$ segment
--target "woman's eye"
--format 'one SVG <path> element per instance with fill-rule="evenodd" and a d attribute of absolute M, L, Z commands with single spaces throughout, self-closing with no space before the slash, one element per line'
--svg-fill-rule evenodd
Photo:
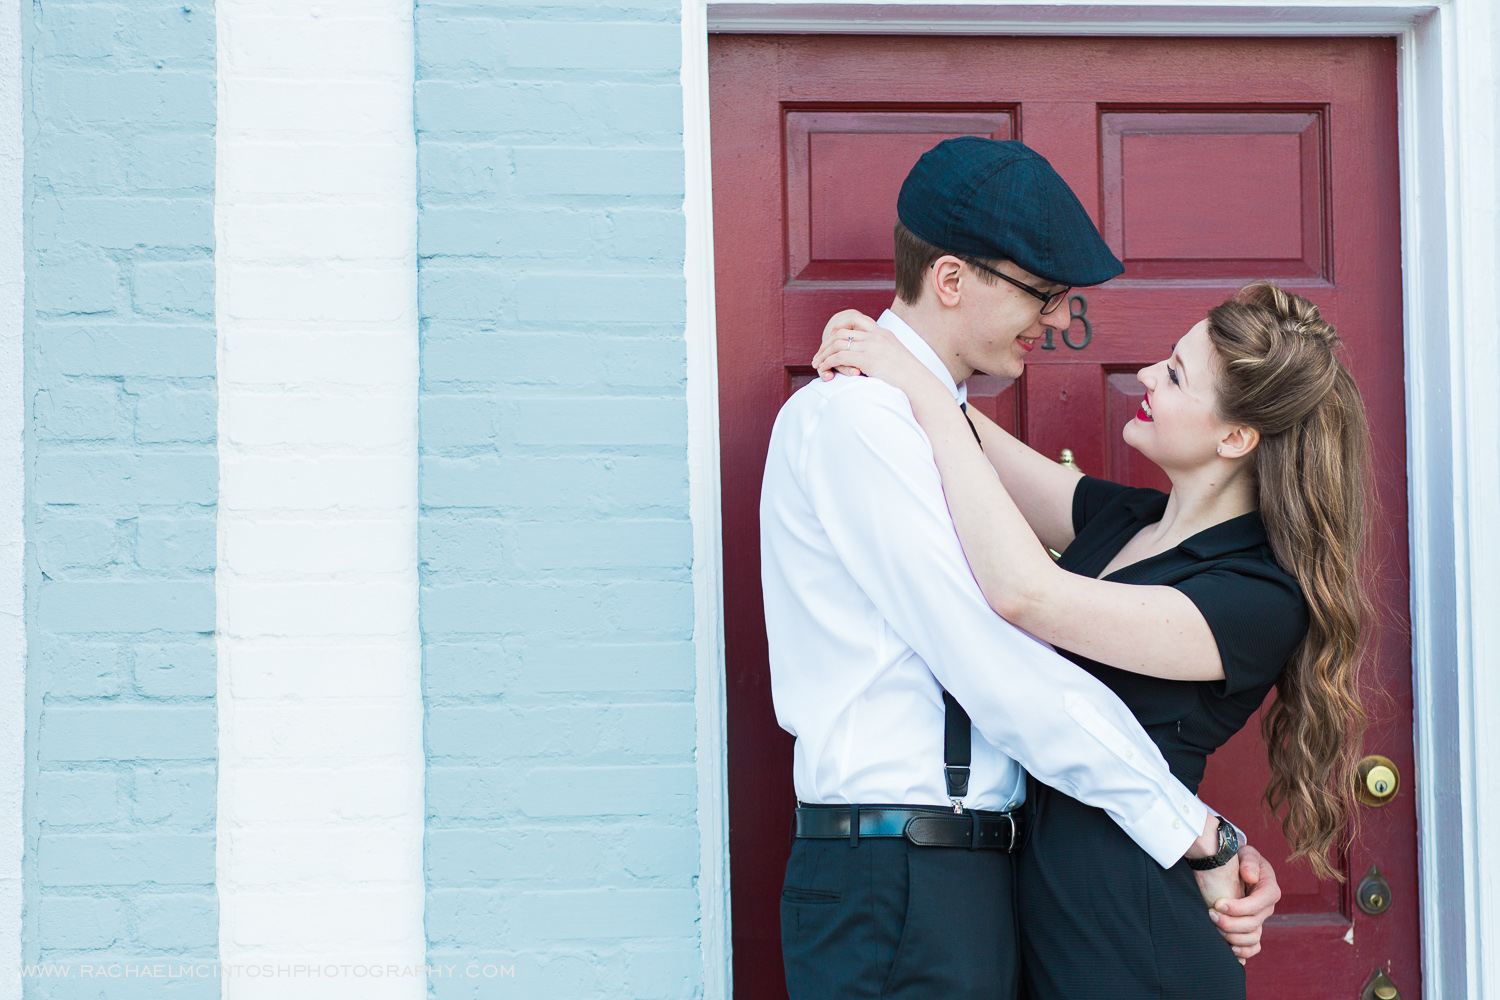
<path fill-rule="evenodd" d="M 1170 365 L 1167 368 L 1171 382 L 1175 385 L 1180 384 L 1176 371 Z"/>

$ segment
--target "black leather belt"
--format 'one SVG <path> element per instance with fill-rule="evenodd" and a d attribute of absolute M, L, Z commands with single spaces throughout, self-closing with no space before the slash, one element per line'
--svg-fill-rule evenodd
<path fill-rule="evenodd" d="M 958 812 L 940 807 L 885 805 L 798 805 L 795 820 L 795 837 L 814 839 L 848 839 L 854 847 L 862 837 L 901 837 L 918 846 L 1015 851 L 1020 841 L 1017 813 L 967 810 Z"/>

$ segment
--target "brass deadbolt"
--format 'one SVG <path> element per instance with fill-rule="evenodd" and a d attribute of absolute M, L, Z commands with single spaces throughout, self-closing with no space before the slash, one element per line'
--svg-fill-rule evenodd
<path fill-rule="evenodd" d="M 1355 901 L 1360 910 L 1369 916 L 1376 916 L 1386 911 L 1391 906 L 1392 896 L 1390 885 L 1379 871 L 1377 866 L 1372 864 L 1370 868 L 1357 886 L 1355 893 Z"/>
<path fill-rule="evenodd" d="M 1075 471 L 1082 471 L 1076 463 L 1073 451 L 1069 448 L 1065 448 L 1060 451 L 1059 464 Z"/>
<path fill-rule="evenodd" d="M 1378 755 L 1371 755 L 1362 759 L 1357 766 L 1356 797 L 1365 805 L 1373 807 L 1383 806 L 1394 798 L 1400 788 L 1400 776 L 1395 764 L 1388 758 Z"/>

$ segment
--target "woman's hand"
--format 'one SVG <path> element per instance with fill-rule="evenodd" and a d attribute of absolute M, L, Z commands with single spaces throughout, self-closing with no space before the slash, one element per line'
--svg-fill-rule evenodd
<path fill-rule="evenodd" d="M 904 391 L 909 397 L 924 389 L 942 389 L 944 397 L 950 395 L 927 368 L 889 331 L 856 310 L 845 310 L 831 319 L 825 329 L 823 342 L 812 363 L 825 381 L 836 372 L 848 375 L 863 375 L 878 378 Z"/>

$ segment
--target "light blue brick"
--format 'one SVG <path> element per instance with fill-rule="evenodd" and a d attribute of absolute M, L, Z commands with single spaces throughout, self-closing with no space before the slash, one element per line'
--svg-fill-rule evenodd
<path fill-rule="evenodd" d="M 549 706 L 529 707 L 523 711 L 504 706 L 467 706 L 448 708 L 430 708 L 428 712 L 429 725 L 425 742 L 430 759 L 448 762 L 481 762 L 499 764 L 516 755 L 541 757 L 586 754 L 598 747 L 607 721 L 607 710 L 597 707 L 565 707 Z"/>
<path fill-rule="evenodd" d="M 680 210 L 674 208 L 648 209 L 617 208 L 599 215 L 593 234 L 595 251 L 615 259 L 628 260 L 652 260 L 668 267 L 680 267 L 684 254 L 685 220 Z"/>
<path fill-rule="evenodd" d="M 214 839 L 212 834 L 77 835 L 43 833 L 37 849 L 37 868 L 42 884 L 51 886 L 126 885 L 151 882 L 163 885 L 212 885 L 214 877 Z"/>
<path fill-rule="evenodd" d="M 419 303 L 423 315 L 442 315 L 446 317 L 491 321 L 514 312 L 514 279 L 507 269 L 496 266 L 486 267 L 435 262 L 424 268 L 419 278 Z"/>
<path fill-rule="evenodd" d="M 686 634 L 691 632 L 692 603 L 690 582 L 643 581 L 628 583 L 591 583 L 582 581 L 551 583 L 470 582 L 446 586 L 430 586 L 424 590 L 424 628 L 436 631 L 469 632 L 501 632 L 511 629 L 576 633 L 599 628 L 657 635 Z"/>
<path fill-rule="evenodd" d="M 53 635 L 34 636 L 30 641 L 28 652 L 38 680 L 49 694 L 58 697 L 107 697 L 120 693 L 123 685 L 120 650 L 115 645 L 83 642 Z"/>
<path fill-rule="evenodd" d="M 51 949 L 97 949 L 111 947 L 125 939 L 127 932 L 127 915 L 123 901 L 117 898 L 49 895 L 41 898 L 39 908 L 39 924 L 42 937 Z"/>
<path fill-rule="evenodd" d="M 174 315 L 209 316 L 213 310 L 215 290 L 214 267 L 212 261 L 162 261 L 140 263 L 135 266 L 132 287 L 132 299 L 135 310 L 140 314 L 153 316 Z"/>
<path fill-rule="evenodd" d="M 695 807 L 696 772 L 691 765 L 651 765 L 619 767 L 543 767 L 532 770 L 523 778 L 516 803 L 526 815 L 534 817 L 554 817 L 604 815 L 644 816 L 649 815 L 686 815 Z"/>
<path fill-rule="evenodd" d="M 113 705 L 104 703 L 88 706 L 54 705 L 43 709 L 39 730 L 39 757 L 45 761 L 198 760 L 214 757 L 216 750 L 215 719 L 213 707 Z"/>
<path fill-rule="evenodd" d="M 119 282 L 118 268 L 113 261 L 103 260 L 82 261 L 36 261 L 28 263 L 28 286 L 35 308 L 39 311 L 56 315 L 95 314 L 108 312 L 116 307 Z"/>
<path fill-rule="evenodd" d="M 124 151 L 122 137 L 106 133 L 50 131 L 27 137 L 26 156 L 37 180 L 45 183 L 54 197 L 119 188 L 125 184 L 128 173 L 128 158 Z"/>
<path fill-rule="evenodd" d="M 113 438 L 119 435 L 121 428 L 119 392 L 114 384 L 66 384 L 38 391 L 33 398 L 33 420 L 39 437 L 76 440 L 96 440 Z"/>
<path fill-rule="evenodd" d="M 628 456 L 579 458 L 571 457 L 502 458 L 492 457 L 450 459 L 428 456 L 420 460 L 423 505 L 430 507 L 472 507 L 604 514 L 626 512 L 645 517 L 666 510 L 678 515 L 687 501 L 687 470 L 683 460 Z"/>
<path fill-rule="evenodd" d="M 682 889 L 639 890 L 598 889 L 592 890 L 527 892 L 520 897 L 519 923 L 530 940 L 612 938 L 687 937 L 695 934 L 698 909 L 697 892 Z"/>
<path fill-rule="evenodd" d="M 418 157 L 420 187 L 426 196 L 443 195 L 465 198 L 494 194 L 509 175 L 508 151 L 492 145 L 473 147 L 465 145 L 425 142 L 420 145 Z M 422 121 L 424 100 L 437 85 L 429 82 L 417 85 L 418 128 L 426 127 Z M 487 105 L 494 95 L 485 91 L 476 96 L 475 105 Z M 433 100 L 441 106 L 447 106 L 442 96 L 434 96 Z"/>
<path fill-rule="evenodd" d="M 511 67 L 522 67 L 603 70 L 647 70 L 674 71 L 679 67 L 683 33 L 678 25 L 573 21 L 569 22 L 521 21 L 510 25 L 506 60 Z"/>
<path fill-rule="evenodd" d="M 528 274 L 519 280 L 516 296 L 516 314 L 521 320 L 553 323 L 569 321 L 597 323 L 681 321 L 685 315 L 685 293 L 681 276 L 635 275 L 596 275 L 581 283 L 575 274 Z"/>
<path fill-rule="evenodd" d="M 458 396 L 429 395 L 422 403 L 419 416 L 419 433 L 423 449 L 428 451 L 458 446 L 470 448 L 492 445 L 500 438 L 504 424 L 515 414 L 515 403 L 506 399 L 483 395 L 470 394 Z"/>
<path fill-rule="evenodd" d="M 500 519 L 475 517 L 456 520 L 439 520 L 423 518 L 419 527 L 419 550 L 423 572 L 430 573 L 462 571 L 484 572 L 505 565 L 505 542 L 506 522 Z"/>
<path fill-rule="evenodd" d="M 203 377 L 215 374 L 215 333 L 210 325 L 94 324 L 84 327 L 68 324 L 56 325 L 39 325 L 35 338 L 36 349 L 44 362 L 65 376 L 90 376 Z"/>
<path fill-rule="evenodd" d="M 647 396 L 611 398 L 606 397 L 525 399 L 517 401 L 514 436 L 523 445 L 564 448 L 577 447 L 668 445 L 686 448 L 687 414 L 685 401 L 679 398 Z"/>
<path fill-rule="evenodd" d="M 60 632 L 211 632 L 214 628 L 214 586 L 212 581 L 172 581 L 140 579 L 112 581 L 52 581 L 41 584 L 35 622 L 42 628 Z"/>
<path fill-rule="evenodd" d="M 35 104 L 37 113 L 53 123 L 101 126 L 119 126 L 136 129 L 149 124 L 212 125 L 215 118 L 216 98 L 214 86 L 205 87 L 201 74 L 174 70 L 108 71 L 92 68 L 53 68 L 36 73 Z"/>
<path fill-rule="evenodd" d="M 668 569 L 685 571 L 691 568 L 693 538 L 691 521 L 683 520 L 588 520 L 522 522 L 515 526 L 514 558 L 517 565 L 530 570 L 585 569 L 598 571 L 609 570 Z"/>
<path fill-rule="evenodd" d="M 126 181 L 132 188 L 145 191 L 174 191 L 190 194 L 196 188 L 209 188 L 214 184 L 215 154 L 212 131 L 206 129 L 192 134 L 149 132 L 136 135 L 130 141 L 125 161 Z M 201 196 L 193 199 L 194 204 L 209 204 Z M 210 213 L 208 240 L 212 241 L 212 217 Z M 187 197 L 179 197 L 177 203 L 185 202 Z"/>
<path fill-rule="evenodd" d="M 42 572 L 56 578 L 73 569 L 100 569 L 115 561 L 118 550 L 119 525 L 112 519 L 93 517 L 66 517 L 48 516 L 38 520 L 32 534 L 35 555 Z"/>
<path fill-rule="evenodd" d="M 428 816 L 460 821 L 497 819 L 517 813 L 516 795 L 518 782 L 521 778 L 509 769 L 489 767 L 484 768 L 435 766 L 429 763 L 425 790 Z"/>
<path fill-rule="evenodd" d="M 150 248 L 211 249 L 213 240 L 212 207 L 179 198 L 79 197 L 38 199 L 32 211 L 33 245 L 39 249 L 79 245 L 115 249 Z"/>
<path fill-rule="evenodd" d="M 96 4 L 78 5 L 57 5 L 49 4 L 40 8 L 41 17 L 36 36 L 35 58 L 46 60 L 61 57 L 72 57 L 88 59 L 112 55 L 114 48 L 114 38 L 117 25 L 116 11 L 105 5 Z"/>
<path fill-rule="evenodd" d="M 136 646 L 134 654 L 134 678 L 137 690 L 144 696 L 156 698 L 195 697 L 211 697 L 216 691 L 215 653 L 211 643 Z"/>
<path fill-rule="evenodd" d="M 192 948 L 211 948 L 217 944 L 217 900 L 212 894 L 148 894 L 137 897 L 133 901 L 136 914 L 136 937 L 139 943 L 149 948 L 171 949 Z"/>
<path fill-rule="evenodd" d="M 224 982 L 210 974 L 214 957 L 212 951 L 196 955 L 180 952 L 154 958 L 150 955 L 142 956 L 139 947 L 89 955 L 80 960 L 76 955 L 48 956 L 73 961 L 78 978 L 29 980 L 27 1000 L 220 1000 Z M 133 969 L 129 979 L 124 976 L 127 966 Z M 85 965 L 94 970 L 85 976 Z"/>
<path fill-rule="evenodd" d="M 683 155 L 681 149 L 524 147 L 513 150 L 517 190 L 528 194 L 579 194 L 630 197 L 646 195 L 681 196 L 683 192 Z M 676 279 L 680 285 L 682 281 L 680 274 Z"/>
<path fill-rule="evenodd" d="M 154 571 L 211 570 L 216 566 L 216 525 L 214 520 L 204 517 L 179 516 L 171 518 L 142 518 L 137 522 L 136 561 L 141 568 Z"/>
<path fill-rule="evenodd" d="M 695 825 L 667 826 L 653 824 L 649 825 L 633 825 L 618 832 L 618 837 L 623 857 L 622 866 L 625 873 L 637 879 L 672 878 L 688 880 L 698 874 L 698 831 Z"/>
<path fill-rule="evenodd" d="M 679 338 L 660 336 L 608 336 L 596 333 L 516 333 L 445 329 L 427 333 L 422 342 L 422 371 L 428 384 L 452 380 L 470 384 L 517 385 L 553 385 L 565 379 L 570 386 L 626 389 L 645 388 L 682 392 L 685 379 L 685 346 Z"/>
<path fill-rule="evenodd" d="M 143 823 L 168 825 L 179 828 L 212 830 L 216 807 L 216 774 L 213 770 L 199 767 L 169 766 L 135 767 L 132 799 L 134 819 Z"/>
<path fill-rule="evenodd" d="M 599 215 L 559 208 L 507 211 L 484 210 L 474 206 L 449 206 L 430 209 L 423 213 L 420 228 L 420 250 L 421 254 L 514 256 L 527 257 L 538 254 L 573 255 L 590 252 L 597 230 L 602 227 Z"/>
<path fill-rule="evenodd" d="M 70 826 L 119 823 L 125 816 L 120 797 L 121 776 L 113 771 L 75 770 L 62 771 L 49 769 L 38 771 L 34 779 L 38 819 L 50 826 Z"/>
<path fill-rule="evenodd" d="M 625 967 L 620 978 L 621 984 L 628 995 L 639 1000 L 666 1000 L 670 998 L 686 998 L 702 995 L 703 955 L 697 948 L 688 944 L 675 947 L 654 948 L 639 946 L 630 948 L 621 957 Z"/>
<path fill-rule="evenodd" d="M 429 890 L 426 926 L 429 944 L 467 945 L 488 944 L 512 939 L 511 905 L 508 894 L 481 889 L 436 888 Z"/>
<path fill-rule="evenodd" d="M 514 655 L 500 642 L 441 642 L 430 636 L 423 643 L 423 660 L 422 679 L 425 695 L 431 699 L 451 698 L 465 701 L 501 695 L 514 686 L 517 663 Z"/>
<path fill-rule="evenodd" d="M 35 501 L 50 504 L 112 504 L 213 503 L 216 497 L 218 468 L 216 454 L 210 450 L 191 452 L 123 452 L 65 451 L 57 449 L 39 455 L 35 463 L 33 479 Z"/>
<path fill-rule="evenodd" d="M 165 389 L 143 396 L 137 402 L 136 419 L 136 440 L 149 443 L 213 441 L 216 435 L 217 397 L 213 391 Z"/>
<path fill-rule="evenodd" d="M 597 877 L 600 870 L 611 862 L 614 838 L 594 829 L 560 829 L 512 826 L 505 829 L 441 829 L 428 831 L 425 848 L 427 877 L 436 884 L 469 883 L 488 881 L 515 882 L 524 881 L 539 885 Z"/>
<path fill-rule="evenodd" d="M 138 55 L 143 60 L 161 60 L 174 69 L 198 63 L 211 70 L 215 43 L 215 17 L 212 5 L 199 6 L 191 3 L 172 3 L 156 5 L 144 5 L 132 8 L 128 17 L 121 19 L 120 44 Z"/>
<path fill-rule="evenodd" d="M 572 642 L 565 644 L 539 642 L 523 645 L 509 656 L 517 663 L 512 688 L 519 692 L 556 693 L 656 691 L 690 693 L 694 685 L 696 650 L 690 641 L 681 640 L 674 642 Z"/>
<path fill-rule="evenodd" d="M 491 17 L 425 16 L 417 17 L 417 73 L 419 78 L 450 76 L 462 79 L 478 79 L 498 73 L 504 68 L 505 46 L 505 24 Z"/>

